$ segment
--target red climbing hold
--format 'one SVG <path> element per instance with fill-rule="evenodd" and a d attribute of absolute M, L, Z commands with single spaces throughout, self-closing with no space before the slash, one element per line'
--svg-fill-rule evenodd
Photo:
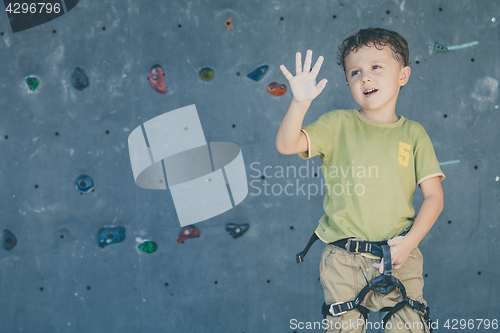
<path fill-rule="evenodd" d="M 163 69 L 160 65 L 154 65 L 150 70 L 148 79 L 151 86 L 155 91 L 161 94 L 165 94 L 167 91 L 167 87 L 164 82 L 163 80 L 164 74 L 165 76 Z"/>
<path fill-rule="evenodd" d="M 184 243 L 184 241 L 191 238 L 198 237 L 201 233 L 201 232 L 196 226 L 192 225 L 188 225 L 188 226 L 182 228 L 181 231 L 178 236 L 177 243 Z"/>
<path fill-rule="evenodd" d="M 281 96 L 285 94 L 287 90 L 286 85 L 282 84 L 282 86 L 275 82 L 272 83 L 267 86 L 267 91 L 271 94 L 275 96 Z"/>

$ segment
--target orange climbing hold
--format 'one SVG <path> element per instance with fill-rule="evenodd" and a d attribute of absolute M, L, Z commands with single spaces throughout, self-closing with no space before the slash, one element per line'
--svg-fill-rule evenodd
<path fill-rule="evenodd" d="M 225 22 L 225 24 L 227 27 L 227 32 L 229 33 L 231 29 L 234 29 L 234 25 L 230 16 Z"/>
<path fill-rule="evenodd" d="M 155 91 L 161 94 L 165 94 L 167 91 L 167 87 L 164 82 L 163 78 L 165 74 L 164 73 L 163 68 L 159 65 L 155 65 L 150 69 L 148 79 L 151 86 Z"/>
<path fill-rule="evenodd" d="M 275 82 L 272 83 L 267 86 L 267 91 L 271 94 L 275 96 L 281 96 L 285 94 L 287 90 L 286 85 L 282 84 L 282 86 Z"/>

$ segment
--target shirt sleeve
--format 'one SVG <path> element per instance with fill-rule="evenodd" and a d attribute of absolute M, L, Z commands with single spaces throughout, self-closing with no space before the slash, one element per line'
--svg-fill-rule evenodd
<path fill-rule="evenodd" d="M 420 183 L 426 180 L 437 176 L 440 177 L 440 181 L 444 180 L 445 176 L 440 168 L 431 140 L 428 135 L 424 129 L 423 139 L 417 147 L 414 156 L 417 185 L 420 186 Z"/>
<path fill-rule="evenodd" d="M 332 148 L 333 130 L 333 112 L 329 112 L 321 116 L 314 122 L 302 128 L 301 130 L 306 136 L 309 150 L 304 152 L 299 152 L 298 155 L 303 159 L 308 159 L 318 155 L 322 158 L 325 155 L 330 153 Z"/>

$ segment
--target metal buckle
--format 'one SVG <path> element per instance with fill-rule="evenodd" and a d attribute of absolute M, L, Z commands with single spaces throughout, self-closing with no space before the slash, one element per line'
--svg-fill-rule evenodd
<path fill-rule="evenodd" d="M 357 254 L 362 253 L 358 251 L 359 244 L 356 244 L 356 247 L 355 252 L 350 251 L 350 248 L 351 242 L 356 242 L 365 241 L 362 239 L 349 238 L 346 243 L 345 247 L 348 253 L 350 253 Z"/>
<path fill-rule="evenodd" d="M 334 309 L 332 313 L 332 307 L 337 305 L 345 303 L 346 302 L 339 302 L 337 303 L 331 304 L 329 309 L 329 313 L 333 316 L 339 316 L 347 312 L 348 311 L 344 311 L 336 314 L 335 313 Z M 340 306 L 339 309 L 341 310 Z"/>

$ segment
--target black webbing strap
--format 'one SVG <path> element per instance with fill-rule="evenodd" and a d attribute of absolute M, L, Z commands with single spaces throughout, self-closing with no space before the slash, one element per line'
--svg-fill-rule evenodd
<path fill-rule="evenodd" d="M 369 310 L 360 305 L 370 290 L 374 289 L 385 295 L 398 287 L 404 299 L 393 307 L 385 308 L 381 309 L 381 311 L 388 311 L 388 312 L 383 319 L 384 324 L 388 321 L 390 317 L 406 305 L 409 306 L 423 316 L 424 319 L 427 323 L 431 333 L 432 333 L 432 329 L 431 325 L 432 321 L 429 317 L 429 308 L 422 303 L 408 298 L 406 292 L 404 285 L 395 277 L 392 274 L 392 265 L 390 251 L 390 247 L 387 245 L 383 245 L 382 248 L 384 263 L 384 270 L 383 274 L 375 278 L 361 290 L 354 300 L 347 302 L 340 302 L 328 305 L 323 302 L 322 309 L 323 318 L 326 318 L 326 315 L 338 316 L 351 310 L 358 309 L 367 320 Z"/>
<path fill-rule="evenodd" d="M 371 242 L 360 239 L 350 238 L 346 238 L 330 243 L 328 243 L 341 248 L 345 248 L 349 253 L 357 254 L 362 253 L 370 253 L 374 255 L 379 257 L 383 257 L 383 253 L 382 246 L 387 245 L 387 241 Z M 297 263 L 303 262 L 306 255 L 310 248 L 319 238 L 316 233 L 313 233 L 308 242 L 304 250 L 296 255 L 296 259 Z M 410 226 L 402 232 L 399 236 L 403 236 L 407 234 L 411 228 Z"/>
<path fill-rule="evenodd" d="M 304 261 L 304 258 L 312 245 L 313 245 L 313 243 L 319 239 L 319 238 L 316 233 L 313 233 L 308 242 L 304 250 L 296 255 L 296 259 L 297 263 L 300 263 Z"/>
<path fill-rule="evenodd" d="M 395 306 L 381 309 L 381 311 L 388 311 L 383 320 L 384 324 L 388 321 L 390 317 L 406 305 L 410 306 L 414 310 L 418 312 L 424 319 L 428 326 L 431 333 L 433 332 L 429 308 L 422 303 L 408 298 L 406 292 L 404 285 L 396 278 L 392 274 L 392 264 L 390 250 L 387 241 L 377 242 L 371 242 L 360 239 L 347 238 L 329 244 L 342 248 L 346 248 L 347 252 L 356 254 L 363 253 L 370 253 L 384 259 L 384 270 L 383 274 L 373 279 L 369 284 L 364 287 L 354 300 L 347 302 L 340 302 L 328 305 L 323 302 L 322 309 L 322 314 L 325 319 L 327 315 L 338 316 L 351 310 L 357 309 L 367 321 L 369 310 L 360 305 L 370 290 L 374 289 L 378 291 L 382 294 L 386 294 L 398 287 L 404 299 Z M 296 255 L 297 264 L 303 262 L 306 255 L 313 243 L 320 238 L 314 232 L 303 251 Z M 406 235 L 412 227 L 408 227 L 400 236 Z"/>

